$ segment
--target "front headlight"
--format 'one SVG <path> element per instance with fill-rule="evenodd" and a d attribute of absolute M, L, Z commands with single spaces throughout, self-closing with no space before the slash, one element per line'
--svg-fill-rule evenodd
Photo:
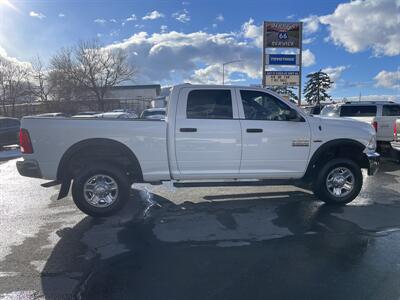
<path fill-rule="evenodd" d="M 369 151 L 375 151 L 377 146 L 376 137 L 377 136 L 373 135 L 370 140 L 366 147 L 368 150 Z"/>

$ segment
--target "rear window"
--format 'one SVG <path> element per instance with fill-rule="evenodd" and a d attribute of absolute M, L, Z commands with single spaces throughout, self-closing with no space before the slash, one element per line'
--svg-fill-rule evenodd
<path fill-rule="evenodd" d="M 187 103 L 187 119 L 232 119 L 233 117 L 231 90 L 193 90 L 189 92 Z"/>
<path fill-rule="evenodd" d="M 384 105 L 383 108 L 382 115 L 385 116 L 400 116 L 400 105 Z"/>
<path fill-rule="evenodd" d="M 371 117 L 376 116 L 377 108 L 376 106 L 370 105 L 349 105 L 347 106 L 345 105 L 341 107 L 341 109 L 340 116 L 345 117 Z"/>

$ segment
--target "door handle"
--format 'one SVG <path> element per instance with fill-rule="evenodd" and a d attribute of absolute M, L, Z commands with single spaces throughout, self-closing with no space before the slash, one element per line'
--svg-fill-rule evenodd
<path fill-rule="evenodd" d="M 255 128 L 248 128 L 246 131 L 249 133 L 259 133 L 263 132 L 263 129 Z"/>
<path fill-rule="evenodd" d="M 197 132 L 197 128 L 180 128 L 180 132 Z"/>

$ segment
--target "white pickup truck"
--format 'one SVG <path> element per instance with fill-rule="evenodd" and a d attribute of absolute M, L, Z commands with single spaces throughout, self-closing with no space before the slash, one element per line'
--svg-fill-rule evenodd
<path fill-rule="evenodd" d="M 128 198 L 131 184 L 138 182 L 158 183 L 173 180 L 200 180 L 204 181 L 250 179 L 293 182 L 298 181 L 306 183 L 318 198 L 328 203 L 345 204 L 356 198 L 362 187 L 363 178 L 361 168 L 367 169 L 370 176 L 376 173 L 379 163 L 379 155 L 375 151 L 376 146 L 375 131 L 371 125 L 352 120 L 308 116 L 299 108 L 266 89 L 249 87 L 197 85 L 184 84 L 173 87 L 169 97 L 166 119 L 154 120 L 47 118 L 25 117 L 22 121 L 20 140 L 23 160 L 16 162 L 20 175 L 53 180 L 45 186 L 61 184 L 59 199 L 67 196 L 72 181 L 72 196 L 77 206 L 85 213 L 94 216 L 107 216 L 119 209 Z"/>

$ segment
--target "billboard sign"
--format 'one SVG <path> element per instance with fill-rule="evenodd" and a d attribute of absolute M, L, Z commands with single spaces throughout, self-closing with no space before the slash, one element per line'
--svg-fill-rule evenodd
<path fill-rule="evenodd" d="M 294 54 L 268 54 L 267 57 L 267 64 L 270 65 L 294 65 L 294 66 L 299 64 L 299 59 L 298 55 Z"/>
<path fill-rule="evenodd" d="M 269 86 L 299 86 L 300 82 L 300 72 L 298 71 L 267 71 L 266 74 L 266 85 Z"/>
<path fill-rule="evenodd" d="M 301 48 L 301 23 L 297 22 L 265 22 L 264 29 L 266 42 L 265 47 L 268 48 Z"/>

